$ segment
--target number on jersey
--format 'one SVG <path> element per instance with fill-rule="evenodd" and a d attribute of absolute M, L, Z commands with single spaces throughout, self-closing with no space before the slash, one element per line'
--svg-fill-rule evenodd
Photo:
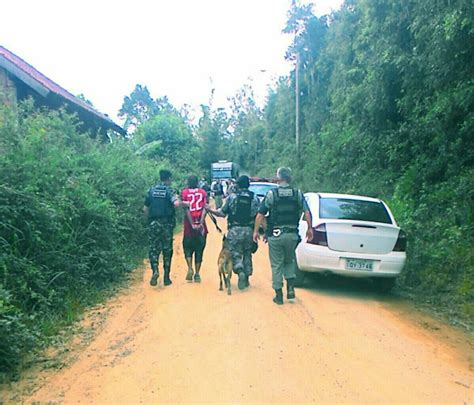
<path fill-rule="evenodd" d="M 189 193 L 188 196 L 190 204 L 189 209 L 191 212 L 202 211 L 204 203 L 203 200 L 203 194 L 199 192 L 195 192 L 197 193 Z"/>

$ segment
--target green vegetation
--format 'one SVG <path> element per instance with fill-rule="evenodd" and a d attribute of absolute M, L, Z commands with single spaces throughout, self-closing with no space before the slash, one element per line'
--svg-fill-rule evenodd
<path fill-rule="evenodd" d="M 364 194 L 383 198 L 393 207 L 396 217 L 409 236 L 408 266 L 400 280 L 400 288 L 413 290 L 417 295 L 441 307 L 449 307 L 453 316 L 472 321 L 474 294 L 474 84 L 472 72 L 474 64 L 474 3 L 461 0 L 441 1 L 347 0 L 339 12 L 319 18 L 313 15 L 310 7 L 293 3 L 285 30 L 295 37 L 286 57 L 293 60 L 299 55 L 300 116 L 302 145 L 301 164 L 297 163 L 295 140 L 295 75 L 282 79 L 269 95 L 263 114 L 255 107 L 243 114 L 237 123 L 229 154 L 251 172 L 271 176 L 278 165 L 288 165 L 294 169 L 300 186 L 307 190 Z M 241 147 L 246 142 L 252 142 L 252 154 L 244 154 Z"/>
<path fill-rule="evenodd" d="M 398 285 L 439 306 L 448 307 L 457 318 L 471 320 L 474 313 L 474 87 L 472 71 L 474 64 L 474 5 L 470 1 L 347 0 L 341 10 L 329 16 L 316 17 L 310 8 L 293 2 L 284 31 L 295 38 L 286 55 L 289 60 L 299 60 L 301 158 L 298 163 L 295 142 L 295 74 L 281 78 L 269 95 L 264 108 L 258 108 L 250 85 L 245 85 L 231 100 L 231 110 L 214 109 L 211 103 L 201 106 L 203 116 L 195 127 L 189 120 L 187 110 L 177 111 L 164 96 L 154 100 L 145 86 L 137 85 L 119 112 L 131 134 L 130 139 L 113 139 L 109 144 L 101 143 L 79 132 L 76 118 L 60 112 L 36 111 L 30 102 L 12 109 L 0 109 L 0 374 L 19 368 L 28 353 L 65 324 L 75 319 L 83 307 L 95 301 L 103 290 L 119 280 L 145 255 L 146 235 L 141 210 L 144 193 L 156 179 L 158 169 L 165 166 L 172 169 L 179 188 L 189 173 L 205 174 L 213 160 L 226 159 L 236 161 L 250 173 L 271 177 L 278 166 L 287 165 L 293 168 L 299 185 L 306 190 L 366 194 L 386 199 L 409 238 L 408 265 Z"/>
<path fill-rule="evenodd" d="M 146 126 L 134 142 L 114 138 L 110 144 L 104 144 L 78 132 L 76 119 L 63 112 L 36 111 L 29 101 L 16 110 L 4 108 L 0 113 L 0 148 L 2 155 L 0 163 L 0 374 L 16 369 L 24 361 L 25 355 L 42 343 L 44 338 L 57 332 L 64 324 L 73 321 L 85 306 L 100 298 L 100 292 L 117 282 L 140 262 L 145 255 L 147 237 L 141 210 L 145 191 L 157 180 L 157 171 L 164 166 L 170 167 L 168 149 L 176 140 L 161 139 L 163 148 L 155 148 L 154 155 L 158 153 L 159 159 L 145 157 L 136 151 L 141 147 L 142 136 L 147 137 Z M 165 116 L 149 122 L 152 126 L 164 125 L 163 132 L 168 133 L 167 122 L 176 127 L 175 138 L 192 135 L 183 124 L 174 122 L 178 119 Z M 189 163 L 182 170 L 191 170 Z"/>

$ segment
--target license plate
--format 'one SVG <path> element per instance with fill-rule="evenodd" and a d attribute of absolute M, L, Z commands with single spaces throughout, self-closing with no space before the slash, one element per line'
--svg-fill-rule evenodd
<path fill-rule="evenodd" d="M 373 261 L 369 260 L 355 259 L 346 259 L 346 269 L 351 270 L 372 271 L 373 271 Z"/>

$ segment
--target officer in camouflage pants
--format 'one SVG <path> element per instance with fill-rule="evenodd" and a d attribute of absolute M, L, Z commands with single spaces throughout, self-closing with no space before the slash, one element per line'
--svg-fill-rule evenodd
<path fill-rule="evenodd" d="M 172 284 L 170 277 L 172 254 L 173 256 L 173 233 L 176 222 L 175 217 L 175 209 L 182 205 L 177 196 L 170 187 L 171 183 L 171 173 L 167 170 L 160 170 L 160 183 L 149 190 L 146 196 L 144 206 L 144 212 L 149 224 L 149 240 L 150 244 L 149 255 L 150 264 L 152 269 L 152 276 L 150 282 L 151 286 L 156 286 L 159 275 L 158 264 L 160 254 L 163 253 L 164 283 L 165 286 Z"/>
<path fill-rule="evenodd" d="M 171 261 L 173 254 L 173 236 L 175 225 L 174 221 L 164 221 L 152 220 L 149 225 L 149 258 L 153 272 L 157 278 L 159 274 L 158 267 L 159 257 L 162 252 L 163 256 L 163 265 L 165 273 L 168 273 L 168 281 L 164 281 L 166 285 L 172 284 L 170 279 L 169 276 L 171 265 Z"/>
<path fill-rule="evenodd" d="M 223 207 L 218 210 L 212 210 L 208 205 L 207 210 L 218 216 L 223 217 L 228 216 L 228 232 L 225 244 L 231 253 L 232 257 L 234 273 L 238 274 L 238 288 L 243 289 L 249 286 L 249 276 L 253 274 L 252 261 L 252 254 L 253 242 L 252 238 L 253 234 L 253 227 L 259 204 L 257 197 L 248 189 L 250 182 L 248 176 L 240 176 L 236 182 L 237 189 L 235 193 L 230 194 L 226 200 Z"/>
<path fill-rule="evenodd" d="M 234 271 L 237 274 L 244 273 L 246 278 L 246 283 L 248 283 L 248 277 L 253 274 L 252 255 L 253 240 L 252 242 L 253 229 L 249 227 L 244 227 L 236 226 L 229 229 L 225 243 L 231 253 Z"/>

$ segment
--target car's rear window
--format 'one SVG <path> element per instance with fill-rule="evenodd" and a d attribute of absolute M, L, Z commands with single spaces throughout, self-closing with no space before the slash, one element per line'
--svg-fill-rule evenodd
<path fill-rule="evenodd" d="M 278 186 L 271 184 L 251 184 L 249 188 L 249 190 L 253 192 L 255 195 L 260 196 L 266 196 L 267 192 L 271 189 L 275 188 Z"/>
<path fill-rule="evenodd" d="M 337 198 L 320 198 L 320 218 L 329 219 L 341 219 L 365 221 L 384 223 L 391 224 L 392 221 L 384 205 L 380 202 L 366 201 L 353 199 Z"/>

